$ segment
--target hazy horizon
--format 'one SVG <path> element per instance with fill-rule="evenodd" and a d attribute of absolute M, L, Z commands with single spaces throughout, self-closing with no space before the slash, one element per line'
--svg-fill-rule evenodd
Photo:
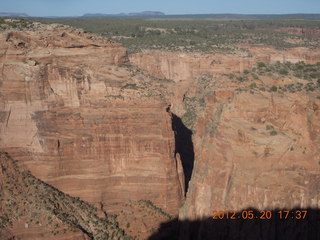
<path fill-rule="evenodd" d="M 67 16 L 81 16 L 88 13 L 95 14 L 108 14 L 133 13 L 147 11 L 159 11 L 169 15 L 196 14 L 320 14 L 320 1 L 316 0 L 307 0 L 303 1 L 297 0 L 281 0 L 283 1 L 272 0 L 259 3 L 253 0 L 230 0 L 222 2 L 206 0 L 200 0 L 196 2 L 188 0 L 186 1 L 179 0 L 173 1 L 164 0 L 156 3 L 145 0 L 132 1 L 124 0 L 120 0 L 116 2 L 106 2 L 102 0 L 51 0 L 13 0 L 0 3 L 0 12 L 24 13 L 34 17 L 51 16 L 56 16 L 60 17 Z"/>

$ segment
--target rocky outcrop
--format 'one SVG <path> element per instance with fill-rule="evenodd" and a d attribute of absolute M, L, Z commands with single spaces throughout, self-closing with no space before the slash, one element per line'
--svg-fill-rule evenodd
<path fill-rule="evenodd" d="M 252 58 L 237 58 L 234 56 L 215 54 L 216 55 L 197 53 L 179 53 L 167 52 L 152 50 L 147 50 L 141 53 L 137 53 L 129 56 L 131 62 L 135 65 L 147 71 L 160 78 L 164 78 L 171 79 L 177 82 L 185 81 L 196 78 L 200 74 L 222 74 L 234 71 L 242 71 L 245 69 L 249 68 L 257 61 Z"/>
<path fill-rule="evenodd" d="M 320 92 L 308 94 L 304 93 L 286 94 L 259 92 L 251 93 L 227 94 L 222 91 L 217 90 L 215 94 L 207 103 L 206 109 L 194 128 L 196 132 L 193 137 L 195 153 L 195 163 L 184 206 L 180 210 L 179 218 L 181 222 L 180 239 L 209 239 L 214 234 L 219 239 L 228 239 L 232 236 L 245 236 L 254 239 L 272 239 L 276 236 L 285 239 L 290 237 L 297 238 L 307 233 L 314 237 L 319 235 L 317 227 L 320 204 L 320 192 L 318 187 L 320 180 L 320 114 L 319 110 L 320 102 L 316 97 Z M 272 220 L 242 220 L 242 211 L 246 211 L 255 209 L 255 217 L 259 216 L 260 210 L 271 211 Z M 288 210 L 294 212 L 295 209 L 299 211 L 304 210 L 307 215 L 306 219 L 293 221 L 294 215 L 290 215 L 288 220 L 280 220 L 279 210 Z M 239 214 L 237 220 L 212 220 L 215 212 L 228 211 Z"/>
<path fill-rule="evenodd" d="M 193 174 L 186 202 L 180 213 L 181 219 L 197 219 L 212 215 L 213 210 L 232 210 L 237 211 L 251 207 L 258 209 L 291 209 L 295 207 L 306 208 L 320 208 L 319 201 L 320 193 L 317 187 L 320 180 L 319 170 L 320 150 L 319 146 L 320 126 L 320 114 L 319 110 L 320 102 L 314 95 L 294 94 L 287 96 L 270 93 L 242 93 L 229 97 L 216 95 L 208 105 L 204 115 L 199 121 L 194 138 L 196 158 Z"/>
<path fill-rule="evenodd" d="M 1 203 L 0 207 L 1 221 L 0 235 L 1 239 L 61 239 L 65 240 L 70 239 L 111 239 L 118 240 L 127 238 L 124 231 L 119 228 L 117 222 L 109 217 L 99 218 L 97 214 L 97 210 L 89 204 L 65 194 L 36 178 L 28 171 L 19 169 L 16 163 L 10 156 L 5 153 L 0 153 L 0 163 L 1 173 L 0 177 L 1 195 Z"/>
<path fill-rule="evenodd" d="M 215 226 L 208 218 L 213 216 L 213 211 L 229 211 L 240 212 L 245 209 L 251 209 L 277 211 L 275 209 L 309 209 L 310 214 L 320 208 L 320 192 L 318 188 L 320 180 L 320 110 L 320 86 L 316 76 L 304 80 L 302 75 L 288 71 L 273 72 L 275 68 L 261 71 L 251 70 L 251 66 L 258 70 L 257 62 L 266 62 L 260 66 L 279 61 L 284 63 L 303 61 L 313 63 L 319 60 L 319 50 L 301 49 L 293 49 L 286 52 L 264 47 L 250 47 L 252 57 L 187 54 L 157 53 L 151 52 L 135 54 L 129 58 L 139 66 L 160 77 L 172 78 L 179 87 L 173 89 L 174 96 L 180 98 L 175 100 L 175 106 L 171 109 L 183 118 L 187 116 L 185 123 L 192 123 L 188 126 L 193 130 L 193 140 L 195 157 L 192 175 L 184 205 L 180 210 L 179 219 L 181 223 L 180 239 L 211 239 L 214 234 L 219 239 L 229 239 L 241 235 L 264 239 L 273 239 L 272 235 L 264 234 L 269 228 L 277 234 L 285 233 L 297 239 L 307 226 L 311 226 L 317 221 L 313 220 L 305 224 L 279 225 L 276 221 L 269 224 L 249 222 L 243 223 L 239 220 L 224 221 L 218 219 Z M 310 66 L 316 73 L 319 69 L 319 65 L 305 65 L 301 64 L 301 70 L 306 66 Z M 275 66 L 284 69 L 286 65 L 278 62 Z M 298 90 L 290 88 L 299 85 Z M 308 89 L 309 84 L 315 87 Z M 305 68 L 304 72 L 310 71 Z M 184 111 L 180 110 L 183 105 Z"/>
<path fill-rule="evenodd" d="M 129 56 L 131 62 L 135 65 L 147 71 L 160 78 L 164 78 L 171 79 L 178 82 L 194 79 L 199 75 L 211 74 L 212 75 L 222 75 L 238 71 L 242 72 L 246 69 L 252 68 L 257 62 L 274 63 L 278 61 L 282 63 L 289 61 L 292 62 L 304 61 L 312 64 L 320 61 L 320 49 L 297 48 L 286 50 L 280 50 L 265 46 L 247 46 L 240 46 L 244 50 L 237 55 L 233 54 L 214 54 L 192 53 L 180 53 L 151 50 L 146 50 L 143 52 L 134 54 Z"/>
<path fill-rule="evenodd" d="M 174 133 L 171 124 L 171 115 L 166 111 L 167 103 L 143 89 L 137 77 L 132 76 L 129 70 L 124 65 L 127 61 L 126 50 L 118 44 L 76 29 L 60 26 L 38 26 L 31 31 L 18 32 L 16 31 L 0 33 L 0 87 L 0 148 L 17 160 L 19 167 L 30 170 L 33 175 L 63 192 L 98 206 L 102 204 L 108 213 L 117 213 L 114 203 L 123 204 L 131 200 L 149 200 L 171 214 L 177 214 L 184 196 L 183 174 L 180 159 L 175 157 Z"/>
<path fill-rule="evenodd" d="M 181 117 L 185 112 L 183 100 L 187 92 L 194 91 L 198 88 L 200 83 L 198 79 L 204 76 L 208 76 L 219 85 L 222 76 L 240 72 L 241 73 L 255 66 L 257 62 L 272 63 L 281 62 L 279 63 L 291 62 L 295 63 L 301 61 L 312 64 L 316 63 L 320 61 L 320 49 L 297 48 L 286 50 L 280 50 L 265 46 L 255 46 L 248 45 L 244 46 L 239 46 L 243 50 L 236 54 L 215 54 L 193 53 L 171 52 L 152 50 L 145 50 L 142 52 L 133 54 L 129 56 L 130 62 L 160 79 L 168 79 L 173 81 L 180 87 L 166 86 L 170 90 L 171 94 L 165 94 L 169 102 L 174 103 L 172 107 L 172 111 Z M 226 84 L 231 85 L 227 82 Z"/>
<path fill-rule="evenodd" d="M 320 30 L 316 28 L 306 27 L 291 27 L 287 28 L 283 28 L 277 29 L 274 31 L 284 32 L 295 35 L 306 37 L 319 37 L 320 35 Z"/>

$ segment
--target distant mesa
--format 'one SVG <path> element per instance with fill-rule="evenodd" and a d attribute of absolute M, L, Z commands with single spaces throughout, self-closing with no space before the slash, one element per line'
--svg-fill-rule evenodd
<path fill-rule="evenodd" d="M 162 12 L 158 11 L 141 11 L 143 12 L 127 13 L 110 14 L 102 13 L 88 13 L 81 16 L 71 16 L 73 15 L 67 16 L 41 16 L 41 18 L 114 18 L 124 18 L 137 17 L 142 18 L 146 17 L 146 18 L 150 17 L 159 18 L 178 18 L 205 19 L 205 18 L 229 20 L 245 20 L 280 19 L 293 19 L 316 20 L 320 20 L 320 14 L 306 14 L 302 13 L 296 14 L 244 14 L 226 13 L 204 14 L 170 14 L 168 15 Z M 25 13 L 7 12 L 0 12 L 0 17 L 37 17 L 35 16 L 31 16 Z"/>
<path fill-rule="evenodd" d="M 127 15 L 136 16 L 161 16 L 166 15 L 162 12 L 158 11 L 142 11 L 144 12 L 136 13 L 130 13 Z"/>
<path fill-rule="evenodd" d="M 29 17 L 29 15 L 25 13 L 20 13 L 4 12 L 0 12 L 0 17 Z"/>
<path fill-rule="evenodd" d="M 126 13 L 112 14 L 108 14 L 98 13 L 93 14 L 91 13 L 85 14 L 81 17 L 87 18 L 94 17 L 118 17 L 116 16 L 123 17 L 133 17 L 138 16 L 136 17 L 154 16 L 164 16 L 166 15 L 162 12 L 156 11 L 142 11 L 144 12 L 132 13 Z"/>
<path fill-rule="evenodd" d="M 87 18 L 120 17 L 147 17 L 164 18 L 162 17 L 169 18 L 197 18 L 201 19 L 202 18 L 223 19 L 246 20 L 269 19 L 295 19 L 316 20 L 320 20 L 320 14 L 230 14 L 226 13 L 220 14 L 174 14 L 166 15 L 165 13 L 158 11 L 142 11 L 144 12 L 132 13 L 106 14 L 102 13 L 92 13 L 84 14 L 81 18 Z"/>

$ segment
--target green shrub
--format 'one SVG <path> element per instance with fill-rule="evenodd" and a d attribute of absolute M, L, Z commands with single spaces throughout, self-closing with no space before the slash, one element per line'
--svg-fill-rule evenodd
<path fill-rule="evenodd" d="M 273 130 L 270 132 L 271 137 L 272 136 L 273 136 L 277 135 L 277 131 Z"/>
<path fill-rule="evenodd" d="M 263 62 L 258 62 L 257 64 L 258 68 L 266 68 L 266 64 Z"/>
<path fill-rule="evenodd" d="M 249 80 L 245 77 L 240 76 L 236 78 L 238 79 L 237 80 L 241 82 L 243 82 Z"/>
<path fill-rule="evenodd" d="M 231 73 L 229 74 L 224 74 L 231 79 L 234 79 L 235 75 Z"/>
<path fill-rule="evenodd" d="M 274 130 L 274 127 L 271 125 L 267 125 L 266 128 L 266 130 Z"/>
<path fill-rule="evenodd" d="M 309 76 L 314 79 L 318 77 L 319 75 L 319 73 L 313 72 L 312 74 L 311 72 Z"/>
<path fill-rule="evenodd" d="M 253 79 L 258 80 L 259 78 L 257 74 L 252 73 L 252 75 Z"/>
<path fill-rule="evenodd" d="M 137 84 L 135 84 L 127 83 L 127 84 L 121 87 L 121 89 L 138 89 L 138 88 Z"/>
<path fill-rule="evenodd" d="M 182 119 L 181 117 L 183 123 L 188 127 L 194 126 L 192 125 L 194 124 L 197 117 L 194 109 L 187 109 L 187 111 L 182 117 Z"/>
<path fill-rule="evenodd" d="M 276 85 L 275 87 L 274 84 L 270 89 L 270 91 L 275 92 L 277 92 L 278 89 Z"/>
<path fill-rule="evenodd" d="M 248 86 L 252 89 L 257 87 L 256 83 L 253 83 Z"/>
<path fill-rule="evenodd" d="M 288 70 L 286 69 L 282 69 L 278 72 L 282 75 L 288 75 Z"/>

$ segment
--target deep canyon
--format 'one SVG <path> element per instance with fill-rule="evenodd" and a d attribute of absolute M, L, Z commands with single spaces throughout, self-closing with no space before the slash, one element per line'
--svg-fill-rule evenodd
<path fill-rule="evenodd" d="M 258 239 L 272 239 L 273 234 L 280 233 L 298 240 L 302 233 L 291 229 L 308 228 L 314 232 L 313 224 L 307 221 L 287 223 L 281 228 L 270 222 L 265 225 L 257 223 L 253 232 L 249 224 L 238 225 L 221 222 L 221 226 L 212 226 L 212 211 L 239 211 L 250 208 L 262 210 L 289 209 L 297 208 L 315 210 L 320 208 L 320 64 L 320 49 L 298 48 L 279 50 L 264 46 L 240 46 L 251 54 L 174 53 L 167 51 L 149 50 L 128 55 L 125 48 L 117 43 L 79 29 L 58 25 L 35 24 L 33 29 L 22 31 L 10 29 L 0 33 L 0 129 L 1 171 L 0 238 L 5 240 L 14 239 L 30 240 L 41 239 L 71 240 L 80 239 L 193 239 L 215 239 L 248 239 L 243 236 L 238 238 L 236 232 Z M 309 79 L 295 74 L 294 66 L 315 69 L 316 76 Z"/>

